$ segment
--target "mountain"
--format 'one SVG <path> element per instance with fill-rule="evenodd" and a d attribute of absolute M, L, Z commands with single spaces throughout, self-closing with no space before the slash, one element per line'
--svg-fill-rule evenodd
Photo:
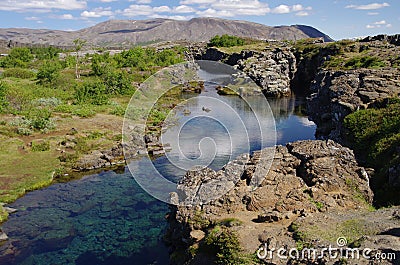
<path fill-rule="evenodd" d="M 16 28 L 0 29 L 0 39 L 9 42 L 29 44 L 42 44 L 60 46 L 72 46 L 73 40 L 78 38 L 86 40 L 90 44 L 97 46 L 108 46 L 126 47 L 135 44 L 141 44 L 162 41 L 175 41 L 182 40 L 199 42 L 200 41 L 207 41 L 215 35 L 228 34 L 259 39 L 290 40 L 295 40 L 312 37 L 322 37 L 326 41 L 333 41 L 330 37 L 314 28 L 313 27 L 301 25 L 272 27 L 252 22 L 214 18 L 194 18 L 188 21 L 180 21 L 168 19 L 134 20 L 111 20 L 103 22 L 91 27 L 75 31 L 68 31 L 37 29 L 28 29 Z"/>

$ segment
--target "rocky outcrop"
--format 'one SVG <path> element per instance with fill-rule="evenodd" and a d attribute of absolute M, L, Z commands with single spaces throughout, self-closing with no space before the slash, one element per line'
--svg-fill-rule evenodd
<path fill-rule="evenodd" d="M 349 114 L 357 110 L 369 108 L 378 106 L 387 98 L 400 96 L 400 72 L 396 69 L 360 69 L 358 70 L 336 71 L 325 70 L 318 73 L 311 85 L 310 89 L 312 93 L 308 102 L 308 108 L 309 116 L 318 126 L 316 134 L 318 138 L 327 138 L 342 142 L 343 138 L 343 119 Z"/>
<path fill-rule="evenodd" d="M 400 34 L 392 35 L 380 34 L 382 35 L 373 36 L 369 36 L 361 40 L 362 41 L 360 42 L 382 41 L 387 42 L 394 45 L 399 46 L 400 46 Z"/>
<path fill-rule="evenodd" d="M 296 71 L 296 59 L 293 53 L 287 48 L 276 48 L 270 51 L 255 53 L 252 57 L 240 59 L 237 64 L 239 69 L 246 73 L 251 78 L 261 87 L 264 94 L 269 97 L 279 97 L 288 96 L 291 94 L 290 83 L 293 76 Z"/>
<path fill-rule="evenodd" d="M 261 87 L 263 94 L 269 97 L 282 97 L 291 95 L 290 83 L 296 71 L 296 58 L 288 46 L 287 48 L 284 43 L 280 43 L 279 47 L 275 47 L 269 48 L 263 51 L 244 50 L 239 53 L 226 53 L 217 48 L 209 48 L 204 50 L 198 49 L 193 49 L 192 53 L 195 59 L 219 61 L 226 63 L 242 71 L 250 77 L 255 83 Z"/>
<path fill-rule="evenodd" d="M 78 159 L 78 161 L 74 164 L 73 168 L 74 170 L 83 171 L 109 167 L 119 165 L 125 165 L 125 160 L 123 152 L 122 143 L 108 150 L 102 150 L 104 151 L 96 150 L 93 151 L 89 154 L 87 154 Z"/>
<path fill-rule="evenodd" d="M 206 236 L 210 227 L 223 221 L 224 218 L 236 218 L 241 225 L 235 230 L 239 235 L 242 244 L 246 251 L 254 253 L 259 243 L 257 238 L 266 238 L 262 234 L 264 229 L 271 229 L 269 223 L 274 223 L 274 231 L 271 235 L 280 233 L 285 234 L 290 223 L 298 218 L 322 212 L 338 211 L 343 212 L 350 210 L 365 209 L 372 200 L 372 193 L 368 185 L 369 179 L 365 170 L 357 164 L 352 151 L 332 141 L 318 141 L 302 141 L 291 143 L 286 146 L 277 146 L 275 152 L 270 169 L 267 174 L 263 176 L 259 185 L 255 190 L 250 184 L 253 178 L 257 177 L 255 167 L 262 167 L 266 165 L 260 160 L 260 151 L 255 153 L 251 156 L 244 156 L 232 164 L 216 172 L 206 168 L 198 171 L 190 171 L 180 184 L 186 186 L 188 191 L 196 191 L 205 183 L 210 183 L 219 176 L 232 172 L 240 171 L 244 167 L 242 176 L 231 174 L 237 181 L 225 195 L 209 203 L 195 206 L 173 206 L 168 217 L 170 227 L 166 237 L 171 245 L 172 250 L 187 249 L 193 244 L 198 244 L 202 239 L 194 240 L 191 234 L 200 229 Z M 209 196 L 218 195 L 219 189 L 208 189 Z M 179 195 L 179 201 L 183 201 L 189 197 L 187 193 Z M 200 264 L 195 262 L 190 262 L 186 264 Z"/>

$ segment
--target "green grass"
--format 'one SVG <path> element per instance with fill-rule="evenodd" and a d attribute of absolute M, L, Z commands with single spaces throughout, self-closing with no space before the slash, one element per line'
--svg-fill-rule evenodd
<path fill-rule="evenodd" d="M 54 171 L 59 165 L 59 161 L 53 150 L 50 150 L 38 152 L 33 152 L 22 148 L 26 145 L 21 140 L 13 138 L 9 139 L 1 136 L 0 148 L 2 151 L 0 154 L 0 202 L 11 202 L 21 196 L 26 192 L 49 185 L 52 180 L 52 175 Z"/>
<path fill-rule="evenodd" d="M 227 54 L 239 53 L 245 50 L 260 51 L 262 51 L 268 47 L 269 47 L 269 44 L 265 42 L 260 42 L 262 41 L 254 43 L 238 46 L 228 47 L 219 47 L 218 49 L 223 52 Z"/>
<path fill-rule="evenodd" d="M 309 247 L 312 245 L 309 242 L 316 240 L 324 240 L 336 245 L 336 240 L 340 237 L 345 237 L 348 243 L 354 242 L 358 240 L 364 236 L 369 236 L 377 234 L 377 230 L 364 220 L 355 218 L 341 221 L 331 222 L 324 224 L 322 223 L 313 225 L 305 226 L 300 226 L 297 224 L 293 224 L 289 227 L 289 231 L 293 232 L 293 237 L 296 242 L 298 247 Z"/>

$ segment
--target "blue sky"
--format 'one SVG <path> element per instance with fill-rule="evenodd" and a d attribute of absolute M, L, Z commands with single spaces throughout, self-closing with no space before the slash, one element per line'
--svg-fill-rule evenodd
<path fill-rule="evenodd" d="M 17 27 L 75 30 L 94 25 L 97 23 L 111 19 L 146 19 L 159 17 L 186 20 L 191 18 L 208 16 L 232 19 L 246 20 L 261 23 L 269 26 L 299 24 L 310 25 L 326 33 L 335 39 L 339 39 L 381 34 L 391 34 L 400 33 L 400 0 L 371 1 L 349 0 L 172 0 L 168 1 L 154 0 L 124 0 L 120 1 L 114 0 L 0 0 L 0 28 Z"/>

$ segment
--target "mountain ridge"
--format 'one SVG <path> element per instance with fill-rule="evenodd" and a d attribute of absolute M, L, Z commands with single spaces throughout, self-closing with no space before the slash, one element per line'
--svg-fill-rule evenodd
<path fill-rule="evenodd" d="M 98 46 L 119 46 L 123 47 L 146 43 L 162 41 L 184 41 L 198 42 L 207 41 L 215 35 L 227 34 L 258 39 L 291 40 L 295 40 L 312 37 L 322 37 L 326 41 L 333 41 L 329 36 L 314 28 L 306 25 L 278 26 L 269 26 L 253 22 L 238 20 L 230 20 L 218 18 L 193 18 L 190 20 L 185 21 L 157 18 L 156 19 L 140 20 L 110 20 L 99 23 L 93 26 L 74 31 L 67 31 L 47 29 L 5 28 L 0 29 L 0 40 L 26 44 L 40 45 L 69 46 L 73 46 L 73 40 L 78 38 L 87 40 L 88 44 Z"/>

